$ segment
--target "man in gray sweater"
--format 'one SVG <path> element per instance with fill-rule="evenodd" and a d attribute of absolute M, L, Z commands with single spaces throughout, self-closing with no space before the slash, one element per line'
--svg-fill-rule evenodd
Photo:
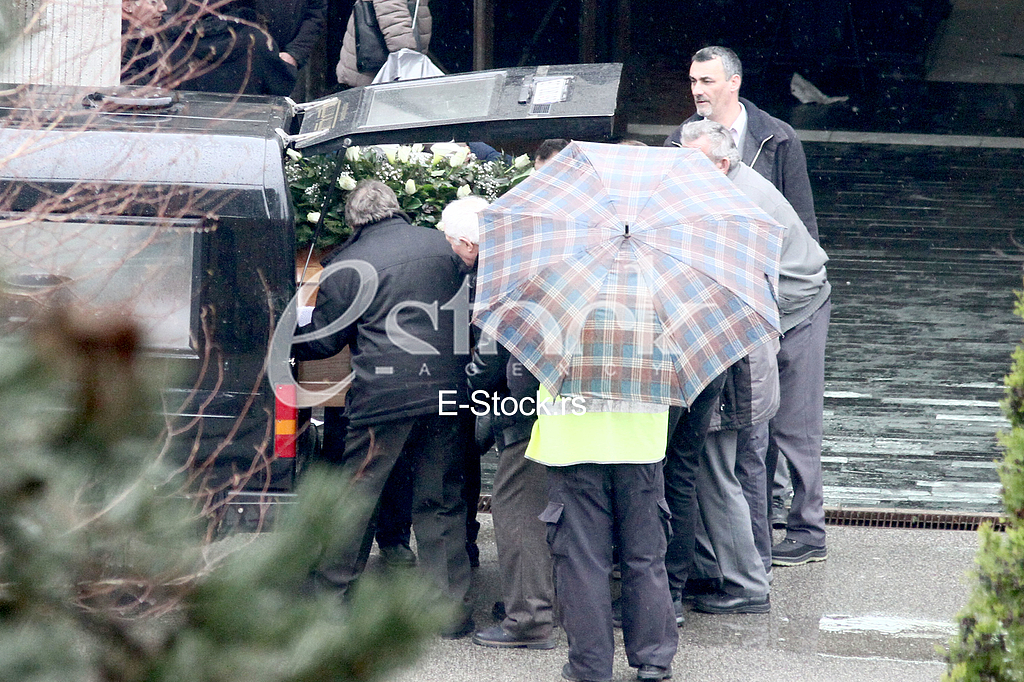
<path fill-rule="evenodd" d="M 709 119 L 684 124 L 680 132 L 681 145 L 699 149 L 734 182 L 743 193 L 773 218 L 787 228 L 781 257 L 778 299 L 783 336 L 778 356 L 780 395 L 779 409 L 771 421 L 772 432 L 793 470 L 794 497 L 788 520 L 786 539 L 771 548 L 771 564 L 778 566 L 789 566 L 824 560 L 826 555 L 821 466 L 824 378 L 824 352 L 831 306 L 830 297 L 831 288 L 825 266 L 828 256 L 809 233 L 791 205 L 773 184 L 741 162 L 733 137 L 726 127 Z M 752 447 L 747 448 L 747 457 L 737 452 L 737 471 L 749 465 L 756 473 L 740 476 L 751 511 L 756 542 L 764 555 L 764 537 L 771 538 L 767 523 L 767 492 L 760 481 L 750 481 L 750 476 L 760 479 L 765 453 L 766 439 L 751 433 Z M 774 471 L 767 471 L 769 481 Z"/>

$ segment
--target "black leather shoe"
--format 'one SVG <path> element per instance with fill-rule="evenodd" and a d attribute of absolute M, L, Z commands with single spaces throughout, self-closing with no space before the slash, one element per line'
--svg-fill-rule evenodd
<path fill-rule="evenodd" d="M 637 674 L 637 680 L 659 680 L 670 679 L 672 676 L 672 671 L 670 666 L 666 668 L 658 666 L 645 664 L 639 667 Z"/>
<path fill-rule="evenodd" d="M 500 648 L 518 648 L 547 650 L 556 648 L 556 640 L 554 636 L 528 638 L 518 636 L 506 630 L 500 625 L 495 625 L 474 634 L 472 640 L 477 645 Z"/>
<path fill-rule="evenodd" d="M 766 613 L 770 612 L 770 598 L 768 594 L 762 597 L 741 597 L 733 596 L 723 592 L 719 592 L 714 594 L 697 596 L 694 601 L 694 609 L 701 612 L 715 614 L 738 614 L 749 613 L 753 614 Z"/>

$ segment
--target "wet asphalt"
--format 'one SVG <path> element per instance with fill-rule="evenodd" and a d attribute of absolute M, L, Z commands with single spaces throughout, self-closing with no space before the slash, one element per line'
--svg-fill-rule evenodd
<path fill-rule="evenodd" d="M 969 595 L 969 576 L 977 546 L 977 534 L 965 531 L 878 529 L 834 527 L 828 528 L 828 560 L 803 566 L 774 569 L 771 612 L 763 615 L 708 615 L 690 611 L 680 631 L 679 648 L 674 660 L 674 679 L 731 682 L 758 680 L 786 682 L 937 682 L 945 670 L 942 649 L 955 632 L 955 617 Z M 565 633 L 558 629 L 559 647 L 550 651 L 494 649 L 473 644 L 469 639 L 431 641 L 426 654 L 413 666 L 389 678 L 401 682 L 462 682 L 557 681 L 568 652 Z M 474 572 L 474 617 L 479 629 L 493 624 L 491 608 L 500 593 L 490 514 L 481 514 L 481 567 Z M 635 670 L 629 668 L 622 647 L 621 631 L 616 630 L 617 647 L 613 678 L 616 682 L 636 679 Z"/>

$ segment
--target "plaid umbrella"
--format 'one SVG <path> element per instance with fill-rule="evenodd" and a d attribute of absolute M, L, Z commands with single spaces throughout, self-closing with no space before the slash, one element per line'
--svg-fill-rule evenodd
<path fill-rule="evenodd" d="M 742 194 L 699 150 L 573 142 L 540 170 L 483 211 L 474 322 L 506 347 L 555 395 L 572 395 L 688 406 L 712 379 L 759 345 L 778 335 L 779 319 L 775 295 L 783 229 Z"/>

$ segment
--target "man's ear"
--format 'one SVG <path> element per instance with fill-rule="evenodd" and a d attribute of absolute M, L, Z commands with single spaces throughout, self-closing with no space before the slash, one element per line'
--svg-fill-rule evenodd
<path fill-rule="evenodd" d="M 730 162 L 728 158 L 723 158 L 716 163 L 718 167 L 723 173 L 728 174 L 730 167 Z"/>

